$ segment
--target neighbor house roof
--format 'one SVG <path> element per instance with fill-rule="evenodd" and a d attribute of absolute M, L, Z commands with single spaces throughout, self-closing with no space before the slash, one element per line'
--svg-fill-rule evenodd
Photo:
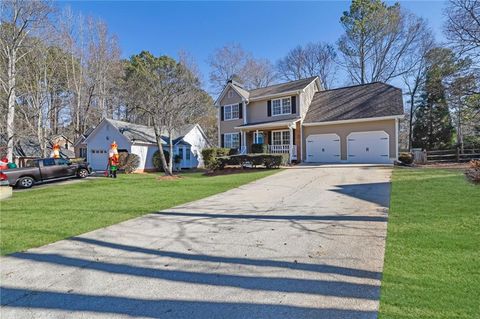
<path fill-rule="evenodd" d="M 400 89 L 384 83 L 376 82 L 368 84 L 359 85 L 317 92 L 314 96 L 303 123 L 310 123 L 349 120 L 403 115 L 402 93 Z"/>
<path fill-rule="evenodd" d="M 104 119 L 119 130 L 119 132 L 132 142 L 137 142 L 150 143 L 155 144 L 156 142 L 155 133 L 153 127 L 137 124 L 117 120 L 109 119 Z M 172 136 L 174 145 L 182 140 L 184 136 L 192 130 L 197 124 L 186 124 L 175 129 Z M 168 136 L 167 132 L 162 132 L 162 144 L 168 144 Z"/>
<path fill-rule="evenodd" d="M 15 157 L 25 157 L 38 158 L 43 157 L 40 146 L 36 137 L 30 136 L 20 137 L 14 140 L 13 155 Z M 62 156 L 70 158 L 74 158 L 75 156 L 74 152 L 65 148 L 61 146 L 60 151 Z M 5 135 L 1 135 L 0 140 L 2 144 L 6 145 L 7 140 Z M 47 141 L 47 148 L 51 153 L 52 147 L 52 143 L 49 141 Z M 49 154 L 46 155 L 49 156 Z"/>

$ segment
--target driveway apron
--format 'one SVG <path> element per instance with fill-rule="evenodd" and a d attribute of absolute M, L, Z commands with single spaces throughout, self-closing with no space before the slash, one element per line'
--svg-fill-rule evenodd
<path fill-rule="evenodd" d="M 300 165 L 238 188 L 181 206 L 148 215 L 38 248 L 1 258 L 1 318 L 292 318 L 377 318 L 390 192 L 391 167 L 358 166 L 304 166 Z"/>

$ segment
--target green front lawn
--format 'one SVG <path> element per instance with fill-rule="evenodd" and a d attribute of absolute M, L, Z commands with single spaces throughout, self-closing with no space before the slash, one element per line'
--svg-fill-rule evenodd
<path fill-rule="evenodd" d="M 279 170 L 260 170 L 245 173 L 208 177 L 198 173 L 181 174 L 183 178 L 176 180 L 157 180 L 158 174 L 142 174 L 120 175 L 116 180 L 105 178 L 92 178 L 84 182 L 68 185 L 59 185 L 14 193 L 13 198 L 1 202 L 0 227 L 0 251 L 2 255 L 11 253 L 47 244 L 62 239 L 80 234 L 152 212 L 164 209 L 195 200 L 228 190 L 272 174 Z"/>
<path fill-rule="evenodd" d="M 382 286 L 380 312 L 379 318 L 480 318 L 480 186 L 474 186 L 466 181 L 461 170 L 435 169 L 395 169 L 393 176 L 391 204 L 389 216 L 387 242 Z"/>

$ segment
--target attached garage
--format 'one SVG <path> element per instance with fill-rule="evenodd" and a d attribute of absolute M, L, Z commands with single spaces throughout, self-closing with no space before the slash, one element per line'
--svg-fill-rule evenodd
<path fill-rule="evenodd" d="M 306 139 L 306 162 L 312 162 L 335 163 L 340 162 L 341 156 L 340 137 L 336 134 L 311 134 Z"/>
<path fill-rule="evenodd" d="M 391 162 L 389 156 L 389 135 L 384 131 L 369 131 L 365 132 L 352 132 L 347 137 L 347 160 L 351 163 L 387 163 Z"/>
<path fill-rule="evenodd" d="M 392 163 L 398 158 L 398 149 L 399 121 L 403 116 L 403 106 L 401 90 L 390 85 L 378 82 L 367 84 L 316 92 L 309 107 L 302 125 L 302 148 L 303 160 L 307 162 L 340 163 L 354 163 L 377 164 Z"/>

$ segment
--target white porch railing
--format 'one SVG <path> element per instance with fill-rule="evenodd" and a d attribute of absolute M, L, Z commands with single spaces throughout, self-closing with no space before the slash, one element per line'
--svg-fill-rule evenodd
<path fill-rule="evenodd" d="M 277 153 L 290 154 L 290 160 L 296 160 L 297 158 L 297 150 L 296 145 L 292 145 L 291 148 L 289 144 L 285 144 L 281 145 L 268 145 L 268 151 L 271 153 Z"/>
<path fill-rule="evenodd" d="M 271 153 L 289 153 L 290 146 L 286 144 L 282 145 L 268 145 L 268 151 Z"/>

